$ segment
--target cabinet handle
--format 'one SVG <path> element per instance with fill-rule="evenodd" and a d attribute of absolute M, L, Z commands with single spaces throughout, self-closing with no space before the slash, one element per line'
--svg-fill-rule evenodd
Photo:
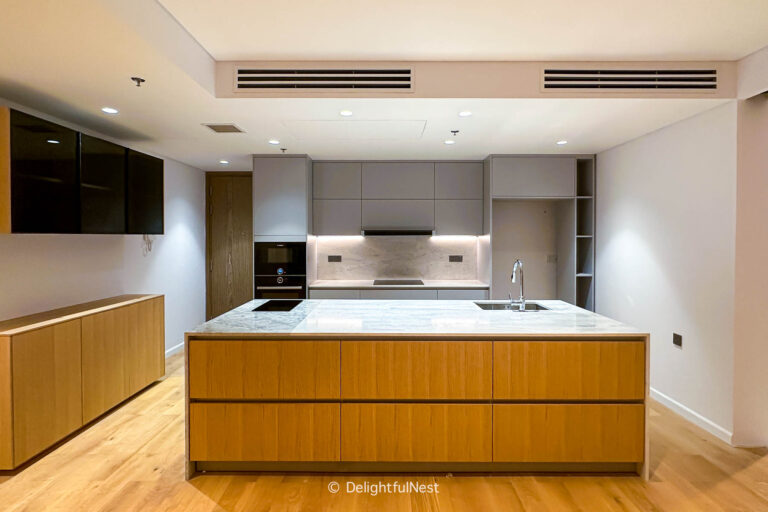
<path fill-rule="evenodd" d="M 298 290 L 303 289 L 303 286 L 257 286 L 256 289 L 259 290 Z"/>

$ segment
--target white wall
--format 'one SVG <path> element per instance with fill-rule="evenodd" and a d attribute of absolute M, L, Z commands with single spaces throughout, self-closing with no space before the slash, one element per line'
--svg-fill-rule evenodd
<path fill-rule="evenodd" d="M 768 253 L 768 115 L 768 93 L 739 102 L 738 154 L 736 260 L 735 305 L 735 331 L 734 366 L 735 370 L 734 409 L 734 444 L 749 446 L 768 446 L 768 313 L 768 269 L 765 264 Z"/>
<path fill-rule="evenodd" d="M 126 293 L 156 293 L 165 295 L 166 349 L 172 349 L 183 342 L 183 333 L 205 320 L 205 255 L 204 172 L 171 159 L 165 159 L 165 234 L 154 236 L 153 251 L 145 256 L 142 250 L 142 237 L 138 235 L 42 235 L 22 234 L 0 235 L 0 320 Z"/>
<path fill-rule="evenodd" d="M 152 252 L 144 256 L 142 236 L 125 236 L 122 282 L 124 293 L 160 293 L 165 295 L 166 350 L 181 348 L 184 338 L 184 332 L 205 321 L 206 286 L 205 281 L 205 182 L 204 172 L 167 158 L 165 162 L 165 235 L 153 237 Z"/>
<path fill-rule="evenodd" d="M 736 147 L 737 117 L 736 102 L 731 102 L 601 153 L 597 157 L 597 176 L 596 299 L 598 312 L 648 331 L 651 335 L 651 385 L 654 396 L 720 437 L 729 441 L 733 430 L 734 351 L 733 347 L 736 186 Z M 673 347 L 672 332 L 683 334 L 683 350 Z"/>

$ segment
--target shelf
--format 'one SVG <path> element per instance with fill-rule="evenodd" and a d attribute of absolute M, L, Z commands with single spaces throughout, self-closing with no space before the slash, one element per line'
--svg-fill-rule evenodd
<path fill-rule="evenodd" d="M 592 235 L 585 235 L 581 234 L 583 235 L 576 235 L 578 239 L 579 238 L 591 238 L 594 236 Z"/>
<path fill-rule="evenodd" d="M 593 274 L 589 273 L 580 273 L 576 274 L 576 277 L 593 277 Z"/>
<path fill-rule="evenodd" d="M 576 198 L 579 199 L 591 199 L 594 197 L 591 195 L 577 195 Z"/>

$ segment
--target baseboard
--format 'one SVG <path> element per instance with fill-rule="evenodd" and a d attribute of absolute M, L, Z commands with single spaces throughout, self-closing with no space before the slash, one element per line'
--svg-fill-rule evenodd
<path fill-rule="evenodd" d="M 184 341 L 166 350 L 165 353 L 166 358 L 174 354 L 183 350 L 184 345 Z"/>
<path fill-rule="evenodd" d="M 733 445 L 733 433 L 724 428 L 707 418 L 696 412 L 670 397 L 651 387 L 649 396 L 675 412 L 697 426 L 705 430 L 730 445 Z"/>

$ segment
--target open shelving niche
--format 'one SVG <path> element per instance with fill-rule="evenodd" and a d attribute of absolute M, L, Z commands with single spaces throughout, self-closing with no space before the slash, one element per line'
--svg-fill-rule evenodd
<path fill-rule="evenodd" d="M 575 213 L 576 221 L 576 305 L 594 312 L 595 306 L 594 296 L 595 266 L 594 242 L 595 238 L 595 162 L 594 158 L 577 158 L 576 188 L 577 192 Z"/>

